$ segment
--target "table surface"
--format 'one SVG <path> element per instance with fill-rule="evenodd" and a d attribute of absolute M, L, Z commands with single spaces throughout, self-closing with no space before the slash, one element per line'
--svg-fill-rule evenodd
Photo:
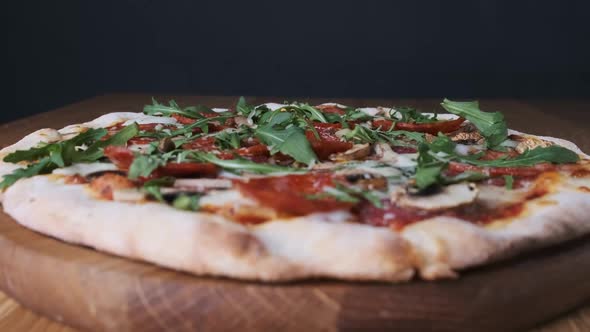
<path fill-rule="evenodd" d="M 554 136 L 575 141 L 585 151 L 590 151 L 590 136 L 588 132 L 590 117 L 590 100 L 542 100 L 494 99 L 480 101 L 483 109 L 504 111 L 510 128 L 536 128 L 535 134 Z M 27 133 L 51 124 L 55 126 L 83 122 L 105 113 L 119 111 L 140 111 L 142 107 L 149 99 L 149 95 L 126 94 L 124 95 L 107 95 L 94 98 L 52 111 L 0 125 L 0 146 L 9 145 Z M 40 316 L 23 307 L 2 293 L 0 293 L 0 331 L 50 331 L 61 332 L 74 330 L 61 324 Z M 590 304 L 550 322 L 545 323 L 532 331 L 553 332 L 590 331 Z M 354 106 L 407 105 L 416 106 L 424 110 L 435 110 L 438 100 L 430 99 L 413 100 L 361 99 L 324 99 L 308 99 L 312 103 L 335 101 Z M 229 107 L 235 102 L 237 97 L 217 97 L 177 96 L 176 100 L 182 105 L 199 103 L 209 106 Z M 255 104 L 269 101 L 282 102 L 284 98 L 258 98 L 248 98 L 249 102 Z M 519 117 L 512 117 L 510 112 L 505 110 L 519 109 Z M 159 96 L 159 100 L 166 100 L 171 96 Z M 575 128 L 566 132 L 559 128 Z M 297 100 L 307 100 L 303 98 L 297 98 Z M 531 127 L 531 121 L 536 124 Z"/>

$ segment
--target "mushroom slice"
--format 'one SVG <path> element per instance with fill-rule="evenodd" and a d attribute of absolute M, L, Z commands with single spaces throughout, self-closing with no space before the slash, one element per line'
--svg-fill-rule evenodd
<path fill-rule="evenodd" d="M 470 132 L 462 131 L 464 132 L 459 132 L 451 136 L 451 140 L 458 143 L 463 144 L 482 144 L 484 139 L 482 135 L 479 132 L 475 131 Z"/>
<path fill-rule="evenodd" d="M 553 143 L 542 139 L 526 135 L 528 136 L 522 136 L 522 138 L 517 140 L 519 142 L 515 149 L 518 153 L 523 154 L 526 150 L 530 150 L 539 147 L 548 147 L 552 145 L 553 145 Z"/>
<path fill-rule="evenodd" d="M 330 157 L 330 160 L 335 161 L 345 161 L 356 160 L 361 159 L 366 157 L 370 154 L 371 150 L 370 146 L 367 142 L 366 144 L 356 144 L 350 149 L 346 151 L 339 153 L 332 154 Z"/>
<path fill-rule="evenodd" d="M 414 195 L 410 194 L 406 191 L 398 191 L 393 193 L 392 198 L 392 202 L 402 206 L 422 209 L 427 210 L 439 210 L 456 207 L 471 203 L 477 198 L 479 191 L 477 187 L 474 183 L 459 183 L 443 187 L 440 191 L 430 195 Z"/>

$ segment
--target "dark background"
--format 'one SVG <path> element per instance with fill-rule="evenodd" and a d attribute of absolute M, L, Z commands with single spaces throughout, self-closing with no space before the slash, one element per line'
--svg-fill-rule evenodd
<path fill-rule="evenodd" d="M 16 5 L 3 5 L 2 15 L 8 37 L 4 41 L 3 55 L 8 57 L 3 76 L 7 87 L 0 122 L 47 110 L 92 96 L 112 92 L 132 92 L 193 94 L 348 97 L 540 97 L 561 98 L 590 96 L 590 1 L 356 1 L 348 3 L 341 1 L 306 2 L 302 1 L 129 1 L 62 1 L 23 1 Z"/>

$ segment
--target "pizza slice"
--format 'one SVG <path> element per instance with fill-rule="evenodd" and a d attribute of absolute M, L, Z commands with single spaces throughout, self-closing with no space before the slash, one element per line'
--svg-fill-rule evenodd
<path fill-rule="evenodd" d="M 200 275 L 213 275 L 256 280 L 277 281 L 322 277 L 355 280 L 406 281 L 417 275 L 427 280 L 456 276 L 458 270 L 491 262 L 531 249 L 565 241 L 590 232 L 590 224 L 584 213 L 590 206 L 590 161 L 572 142 L 509 130 L 501 113 L 482 111 L 477 102 L 442 101 L 446 114 L 423 113 L 410 107 L 373 107 L 357 108 L 331 103 L 314 106 L 303 103 L 249 105 L 241 98 L 233 109 L 212 109 L 201 106 L 183 108 L 173 101 L 166 105 L 154 101 L 140 113 L 110 113 L 89 122 L 59 129 L 43 129 L 0 151 L 4 210 L 23 226 L 66 241 Z"/>

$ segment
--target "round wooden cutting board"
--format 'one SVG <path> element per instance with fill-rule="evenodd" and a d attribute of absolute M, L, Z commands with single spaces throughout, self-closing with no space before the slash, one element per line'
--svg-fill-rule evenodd
<path fill-rule="evenodd" d="M 197 277 L 98 252 L 88 248 L 67 244 L 21 227 L 5 214 L 0 213 L 0 288 L 10 296 L 35 311 L 72 326 L 87 330 L 127 331 L 177 331 L 214 330 L 267 331 L 356 330 L 435 331 L 507 331 L 527 329 L 583 304 L 590 296 L 590 242 L 583 238 L 485 267 L 463 272 L 459 279 L 433 282 L 415 281 L 404 284 L 338 282 L 325 280 L 272 284 Z M 2 143 L 8 143 L 32 130 L 30 121 L 37 121 L 39 127 L 56 127 L 92 118 L 101 113 L 125 110 L 138 110 L 138 106 L 149 99 L 145 96 L 116 96 L 96 99 L 68 110 L 69 117 L 62 111 L 53 112 L 53 117 L 45 115 L 35 117 L 16 132 L 3 133 Z M 531 104 L 500 104 L 495 109 L 520 109 L 520 115 L 508 113 L 507 117 L 526 123 L 526 115 L 536 114 L 536 124 L 513 126 L 522 130 L 541 127 L 537 132 L 576 140 L 578 133 L 576 124 L 553 122 L 554 127 L 571 130 L 561 135 L 542 128 L 549 128 L 552 117 L 533 111 Z M 231 99 L 210 97 L 204 104 L 229 105 Z M 358 100 L 348 103 L 358 105 L 376 104 Z"/>

